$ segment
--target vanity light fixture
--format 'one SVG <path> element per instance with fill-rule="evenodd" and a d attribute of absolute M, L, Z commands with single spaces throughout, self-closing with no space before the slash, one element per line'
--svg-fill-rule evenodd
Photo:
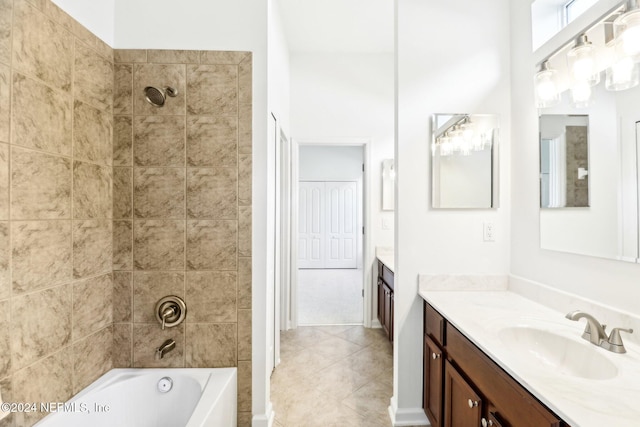
<path fill-rule="evenodd" d="M 560 101 L 560 96 L 557 71 L 551 68 L 548 60 L 546 60 L 540 65 L 540 70 L 534 77 L 537 105 L 538 108 L 547 108 L 557 105 Z"/>
<path fill-rule="evenodd" d="M 600 73 L 596 67 L 595 48 L 585 34 L 581 34 L 576 40 L 575 46 L 568 51 L 567 55 L 568 65 L 573 83 L 587 83 L 591 86 L 598 84 L 600 80 Z"/>
<path fill-rule="evenodd" d="M 632 88 L 636 86 L 640 83 L 640 76 L 638 63 L 634 61 L 632 57 L 625 54 L 622 44 L 620 40 L 615 40 L 613 48 L 613 62 L 606 70 L 605 87 L 607 90 L 616 91 L 624 90 Z"/>
<path fill-rule="evenodd" d="M 592 91 L 591 86 L 588 82 L 584 81 L 578 81 L 574 82 L 570 89 L 572 101 L 575 107 L 580 108 L 584 108 L 589 106 L 591 99 Z"/>
<path fill-rule="evenodd" d="M 640 59 L 640 9 L 637 0 L 630 0 L 627 4 L 627 11 L 614 20 L 614 35 L 620 41 L 622 49 L 625 55 L 633 57 L 634 61 Z"/>

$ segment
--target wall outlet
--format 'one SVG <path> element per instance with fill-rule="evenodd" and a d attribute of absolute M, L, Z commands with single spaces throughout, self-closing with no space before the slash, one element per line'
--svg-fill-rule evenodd
<path fill-rule="evenodd" d="M 495 228 L 493 223 L 491 222 L 485 222 L 483 225 L 483 241 L 486 242 L 495 242 Z"/>

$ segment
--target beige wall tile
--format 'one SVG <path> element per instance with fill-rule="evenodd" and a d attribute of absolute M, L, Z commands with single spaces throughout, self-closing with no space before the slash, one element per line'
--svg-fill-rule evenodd
<path fill-rule="evenodd" d="M 72 247 L 71 220 L 67 221 L 15 221 L 11 223 L 12 247 L 12 269 L 13 291 L 19 293 L 35 290 L 47 286 L 51 286 L 68 281 L 72 278 Z"/>
<path fill-rule="evenodd" d="M 144 270 L 184 270 L 185 241 L 185 221 L 171 220 L 136 220 L 134 223 L 134 268 Z"/>
<path fill-rule="evenodd" d="M 113 222 L 113 270 L 133 270 L 133 222 L 130 220 L 119 220 Z"/>
<path fill-rule="evenodd" d="M 201 51 L 201 64 L 227 64 L 236 65 L 238 64 L 247 57 L 251 55 L 251 52 L 237 51 Z"/>
<path fill-rule="evenodd" d="M 237 221 L 227 221 L 195 220 L 193 221 L 187 221 L 187 253 L 186 258 L 188 270 L 235 270 L 237 265 Z"/>
<path fill-rule="evenodd" d="M 11 367 L 11 354 L 10 350 L 11 348 L 10 333 L 11 329 L 10 316 L 11 313 L 9 300 L 0 300 L 0 348 L 4 349 L 4 351 L 0 352 L 0 378 L 4 378 L 12 372 Z"/>
<path fill-rule="evenodd" d="M 9 219 L 9 146 L 6 144 L 0 143 L 0 220 Z"/>
<path fill-rule="evenodd" d="M 147 62 L 147 50 L 143 49 L 132 50 L 124 49 L 115 49 L 114 52 L 114 61 L 117 63 L 143 63 Z"/>
<path fill-rule="evenodd" d="M 134 83 L 133 90 L 134 114 L 141 115 L 185 115 L 185 65 L 179 64 L 172 65 L 162 64 L 134 64 Z M 144 87 L 151 86 L 161 89 L 170 86 L 178 91 L 177 97 L 167 97 L 165 104 L 160 108 L 153 106 L 145 100 L 144 93 Z"/>
<path fill-rule="evenodd" d="M 211 117 L 187 116 L 187 166 L 229 167 L 233 167 L 237 166 L 237 154 L 238 126 L 236 117 Z"/>
<path fill-rule="evenodd" d="M 107 166 L 102 166 L 78 161 L 74 161 L 73 180 L 73 193 L 74 219 L 101 218 L 111 218 L 112 214 L 112 168 Z"/>
<path fill-rule="evenodd" d="M 114 131 L 113 154 L 113 166 L 133 166 L 133 146 L 132 148 L 133 140 L 132 116 L 114 116 Z"/>
<path fill-rule="evenodd" d="M 11 288 L 9 264 L 10 258 L 10 245 L 9 222 L 3 220 L 0 224 L 0 299 L 11 297 Z"/>
<path fill-rule="evenodd" d="M 13 147 L 11 162 L 11 219 L 57 219 L 70 218 L 71 206 L 71 163 L 70 159 Z"/>
<path fill-rule="evenodd" d="M 252 413 L 250 412 L 238 412 L 237 417 L 237 427 L 251 427 L 252 425 Z M 277 423 L 273 425 L 276 427 L 280 427 Z"/>
<path fill-rule="evenodd" d="M 113 64 L 90 49 L 80 42 L 76 41 L 75 46 L 74 90 L 75 98 L 101 109 L 106 110 L 110 110 L 113 104 L 114 76 Z"/>
<path fill-rule="evenodd" d="M 73 284 L 73 310 L 72 317 L 73 321 L 72 332 L 72 340 L 76 341 L 100 330 L 111 324 L 113 320 L 113 283 L 111 274 L 104 275 L 77 282 Z"/>
<path fill-rule="evenodd" d="M 133 214 L 133 168 L 129 167 L 113 167 L 113 218 L 132 218 Z"/>
<path fill-rule="evenodd" d="M 252 401 L 252 392 L 251 388 L 252 378 L 252 361 L 240 361 L 238 364 L 238 411 L 251 411 Z"/>
<path fill-rule="evenodd" d="M 112 368 L 112 358 L 113 334 L 112 327 L 109 326 L 73 344 L 73 376 L 74 380 L 73 391 L 76 394 Z"/>
<path fill-rule="evenodd" d="M 134 168 L 134 192 L 133 196 L 134 204 L 134 217 L 139 218 L 156 218 L 179 219 L 184 218 L 185 212 L 185 169 L 181 168 Z"/>
<path fill-rule="evenodd" d="M 132 322 L 133 300 L 133 272 L 121 272 L 115 271 L 113 274 L 113 323 Z"/>
<path fill-rule="evenodd" d="M 158 322 L 151 324 L 133 324 L 133 367 L 143 367 L 147 368 L 158 367 L 185 367 L 185 362 L 184 353 L 185 347 L 185 343 L 184 323 L 175 327 L 162 330 Z M 168 339 L 173 339 L 176 343 L 176 347 L 159 360 L 155 360 L 155 353 L 157 348 Z"/>
<path fill-rule="evenodd" d="M 238 257 L 238 309 L 251 309 L 252 305 L 252 272 L 251 257 Z"/>
<path fill-rule="evenodd" d="M 71 285 L 64 285 L 48 289 L 12 299 L 11 319 L 12 331 L 11 344 L 13 368 L 17 370 L 30 364 L 38 359 L 59 349 L 70 343 L 71 337 L 72 289 Z"/>
<path fill-rule="evenodd" d="M 112 114 L 95 108 L 76 100 L 74 104 L 73 147 L 73 154 L 75 159 L 82 160 L 108 165 L 112 165 L 113 147 L 112 149 L 113 137 L 113 125 Z"/>
<path fill-rule="evenodd" d="M 244 310 L 238 310 L 238 360 L 251 361 L 252 355 L 252 313 L 250 309 L 248 310 L 242 309 Z"/>
<path fill-rule="evenodd" d="M 238 74 L 238 67 L 234 65 L 187 65 L 187 110 L 188 114 L 199 115 L 236 115 L 238 111 L 238 88 L 237 84 Z"/>
<path fill-rule="evenodd" d="M 239 209 L 238 236 L 238 255 L 245 257 L 251 256 L 252 250 L 252 210 L 252 206 L 240 206 Z"/>
<path fill-rule="evenodd" d="M 159 300 L 166 296 L 175 295 L 184 299 L 185 279 L 184 273 L 180 272 L 134 272 L 133 277 L 133 321 L 136 323 L 156 323 L 159 329 L 161 326 L 157 320 L 155 310 L 156 305 Z"/>
<path fill-rule="evenodd" d="M 252 202 L 252 161 L 251 154 L 241 154 L 239 157 L 239 167 L 238 190 L 238 204 L 242 206 L 250 206 Z"/>
<path fill-rule="evenodd" d="M 185 166 L 185 120 L 184 116 L 141 116 L 139 117 L 134 117 L 133 125 L 134 141 L 133 154 L 134 152 L 134 165 L 141 166 Z"/>
<path fill-rule="evenodd" d="M 94 47 L 98 54 L 104 57 L 113 63 L 114 59 L 114 49 L 107 43 L 96 36 L 95 39 L 95 43 Z"/>
<path fill-rule="evenodd" d="M 13 397 L 16 402 L 63 402 L 69 399 L 73 393 L 72 376 L 68 374 L 72 371 L 72 354 L 71 347 L 67 347 L 14 374 L 12 383 Z M 16 426 L 31 426 L 39 419 L 48 414 L 39 412 L 16 413 Z"/>
<path fill-rule="evenodd" d="M 236 272 L 212 271 L 191 271 L 186 273 L 186 297 L 185 301 L 188 308 L 188 313 L 187 322 L 192 323 L 212 323 L 237 322 L 236 298 L 237 292 L 237 277 Z"/>
<path fill-rule="evenodd" d="M 0 380 L 0 389 L 2 392 L 3 401 L 8 402 L 14 402 L 17 400 L 13 398 L 12 377 L 7 377 Z M 4 419 L 0 420 L 0 427 L 16 427 L 15 420 L 16 413 L 9 413 Z"/>
<path fill-rule="evenodd" d="M 249 56 L 239 63 L 238 68 L 238 102 L 241 104 L 252 104 L 252 58 L 253 57 Z"/>
<path fill-rule="evenodd" d="M 133 325 L 130 323 L 117 323 L 113 325 L 113 337 L 112 360 L 113 368 L 127 368 L 132 367 L 133 350 L 132 345 L 132 338 Z"/>
<path fill-rule="evenodd" d="M 238 109 L 238 154 L 251 154 L 252 150 L 252 104 L 239 104 Z"/>
<path fill-rule="evenodd" d="M 5 142 L 9 142 L 10 136 L 10 120 L 11 114 L 10 109 L 11 105 L 10 100 L 11 77 L 11 72 L 9 67 L 0 64 L 0 141 Z M 4 30 L 0 29 L 0 33 Z M 1 2 L 7 0 L 0 0 Z M 2 12 L 0 9 L 0 15 Z"/>
<path fill-rule="evenodd" d="M 15 69 L 42 80 L 53 87 L 70 92 L 72 80 L 73 56 L 73 37 L 61 26 L 54 23 L 43 14 L 24 2 L 16 2 L 14 10 L 13 43 L 13 59 L 12 64 Z"/>
<path fill-rule="evenodd" d="M 202 368 L 203 367 L 231 367 L 236 366 L 237 355 L 237 326 L 235 323 L 227 324 L 199 324 L 188 323 L 186 326 L 186 347 L 185 351 L 186 359 L 186 367 Z"/>
<path fill-rule="evenodd" d="M 12 140 L 14 144 L 62 155 L 71 155 L 72 143 L 72 110 L 71 97 L 66 94 L 54 90 L 35 80 L 26 77 L 17 73 L 13 74 L 12 119 Z"/>
<path fill-rule="evenodd" d="M 200 62 L 200 51 L 188 50 L 148 50 L 148 62 L 151 63 L 178 64 L 185 64 L 192 63 L 196 64 Z"/>
<path fill-rule="evenodd" d="M 114 67 L 114 95 L 113 114 L 123 115 L 133 113 L 133 66 L 130 64 L 116 64 Z"/>
<path fill-rule="evenodd" d="M 11 39 L 12 27 L 13 5 L 13 0 L 0 0 L 0 63 L 10 64 L 11 60 Z"/>
<path fill-rule="evenodd" d="M 73 268 L 74 278 L 81 278 L 111 271 L 112 265 L 112 222 L 109 220 L 87 220 L 83 221 L 74 221 L 73 228 Z"/>
<path fill-rule="evenodd" d="M 187 170 L 187 217 L 193 219 L 199 218 L 206 219 L 236 219 L 238 214 L 237 201 L 237 189 L 238 183 L 237 176 L 238 172 L 236 168 L 194 168 Z"/>

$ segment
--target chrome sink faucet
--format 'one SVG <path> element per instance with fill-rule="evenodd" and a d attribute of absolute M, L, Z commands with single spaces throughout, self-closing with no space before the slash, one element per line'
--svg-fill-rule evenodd
<path fill-rule="evenodd" d="M 577 321 L 582 318 L 586 318 L 587 324 L 581 338 L 589 341 L 593 344 L 601 347 L 607 350 L 617 353 L 625 353 L 626 351 L 619 332 L 633 333 L 633 329 L 613 328 L 608 338 L 605 331 L 606 325 L 602 325 L 591 315 L 579 310 L 567 313 L 566 318 L 575 321 Z"/>

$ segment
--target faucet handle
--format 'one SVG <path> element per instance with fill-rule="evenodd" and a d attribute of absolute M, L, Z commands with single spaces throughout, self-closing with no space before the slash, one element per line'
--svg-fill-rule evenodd
<path fill-rule="evenodd" d="M 630 334 L 633 333 L 633 329 L 615 328 L 611 330 L 611 332 L 608 340 L 610 344 L 614 345 L 623 346 L 623 343 L 620 334 L 620 332 L 625 332 Z"/>

